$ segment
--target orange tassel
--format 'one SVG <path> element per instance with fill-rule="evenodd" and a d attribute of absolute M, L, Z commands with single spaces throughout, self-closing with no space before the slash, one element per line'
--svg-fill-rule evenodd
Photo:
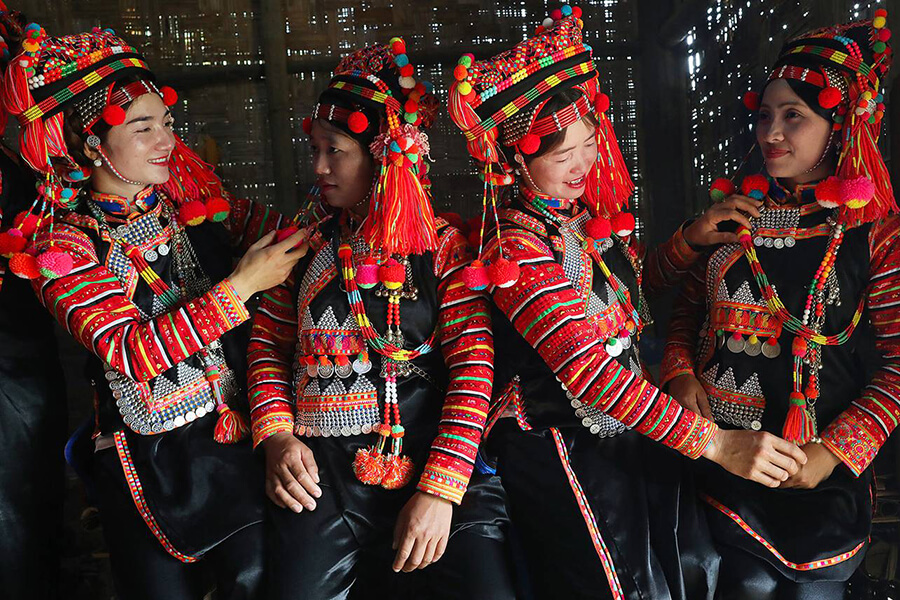
<path fill-rule="evenodd" d="M 365 449 L 359 449 L 356 454 L 353 464 L 353 471 L 358 480 L 367 485 L 380 485 L 385 476 L 386 469 L 385 458 L 375 446 L 371 446 Z"/>
<path fill-rule="evenodd" d="M 219 417 L 215 427 L 214 437 L 217 442 L 224 444 L 231 444 L 239 442 L 249 434 L 249 428 L 243 416 L 239 412 L 232 410 L 227 404 L 223 403 L 216 407 Z"/>
<path fill-rule="evenodd" d="M 790 395 L 790 405 L 786 419 L 783 427 L 782 436 L 784 440 L 794 443 L 800 447 L 806 444 L 813 438 L 813 427 L 812 420 L 807 409 L 807 403 L 805 398 L 802 393 L 794 391 Z"/>
<path fill-rule="evenodd" d="M 387 467 L 380 485 L 384 488 L 391 490 L 401 488 L 408 484 L 412 478 L 414 469 L 414 465 L 410 458 L 404 455 L 389 455 L 385 461 Z"/>
<path fill-rule="evenodd" d="M 386 160 L 381 173 L 380 192 L 374 201 L 370 203 L 370 209 L 364 232 L 367 242 L 374 248 L 383 248 L 387 253 L 405 256 L 433 251 L 437 246 L 437 239 L 434 214 L 428 194 L 413 169 L 398 165 L 392 161 Z"/>

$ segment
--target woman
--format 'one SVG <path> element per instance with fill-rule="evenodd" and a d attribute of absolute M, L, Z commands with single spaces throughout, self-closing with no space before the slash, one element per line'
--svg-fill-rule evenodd
<path fill-rule="evenodd" d="M 843 598 L 845 583 L 864 557 L 872 518 L 872 460 L 894 427 L 900 410 L 897 365 L 898 220 L 890 180 L 876 143 L 884 109 L 878 86 L 891 64 L 884 10 L 872 20 L 813 31 L 786 43 L 760 96 L 750 93 L 744 102 L 757 113 L 756 140 L 763 153 L 768 178 L 757 174 L 743 179 L 742 194 L 764 199 L 763 214 L 739 231 L 740 240 L 717 249 L 689 281 L 673 319 L 662 373 L 671 393 L 687 407 L 709 416 L 725 428 L 769 431 L 799 445 L 809 461 L 776 489 L 763 488 L 714 469 L 704 473 L 701 481 L 714 539 L 723 558 L 720 598 Z M 713 193 L 727 195 L 735 190 L 729 180 L 716 180 Z M 855 330 L 864 311 L 875 335 Z"/>
<path fill-rule="evenodd" d="M 470 257 L 461 233 L 432 215 L 428 179 L 428 138 L 423 131 L 433 122 L 437 104 L 427 85 L 414 79 L 403 39 L 394 38 L 389 45 L 371 46 L 344 57 L 305 126 L 310 135 L 321 200 L 336 211 L 311 237 L 313 251 L 290 282 L 264 296 L 252 335 L 249 378 L 253 437 L 266 453 L 270 527 L 270 592 L 274 598 L 293 598 L 299 589 L 307 599 L 357 597 L 513 598 L 504 540 L 505 511 L 496 479 L 472 473 L 492 385 L 493 345 L 485 297 L 465 288 L 458 276 Z M 409 572 L 427 567 L 419 577 L 393 576 L 391 570 Z"/>
<path fill-rule="evenodd" d="M 508 496 L 512 521 L 524 544 L 528 570 L 539 597 L 608 598 L 709 598 L 716 579 L 716 560 L 689 491 L 683 493 L 679 458 L 644 440 L 640 433 L 693 459 L 703 456 L 740 475 L 771 484 L 788 477 L 804 459 L 802 452 L 773 436 L 719 431 L 714 424 L 685 410 L 644 380 L 635 345 L 646 311 L 642 295 L 674 282 L 699 255 L 692 248 L 735 238 L 715 230 L 718 222 L 730 219 L 748 222 L 740 210 L 756 215 L 756 202 L 736 199 L 715 208 L 643 258 L 633 236 L 634 218 L 621 211 L 633 189 L 606 114 L 610 99 L 598 91 L 598 77 L 589 48 L 582 43 L 580 11 L 563 6 L 532 37 L 491 60 L 475 62 L 469 54 L 460 59 L 450 97 L 450 115 L 466 136 L 470 153 L 482 167 L 486 205 L 494 204 L 495 186 L 519 184 L 507 209 L 499 211 L 499 228 L 485 238 L 488 266 L 474 265 L 466 273 L 469 286 L 487 288 L 493 297 L 495 338 L 502 349 L 495 366 L 498 391 L 487 427 L 499 420 L 488 444 L 499 456 L 498 472 Z"/>
<path fill-rule="evenodd" d="M 22 49 L 7 69 L 2 88 L 3 108 L 20 119 L 22 157 L 38 173 L 40 198 L 5 235 L 21 241 L 10 261 L 11 272 L 31 280 L 41 302 L 74 337 L 93 353 L 86 370 L 96 389 L 95 452 L 90 480 L 99 502 L 117 593 L 126 598 L 198 598 L 211 578 L 223 598 L 253 598 L 260 593 L 262 566 L 262 495 L 245 483 L 261 475 L 248 443 L 238 443 L 246 429 L 235 410 L 240 399 L 246 345 L 236 327 L 248 319 L 245 302 L 258 292 L 283 282 L 303 252 L 286 252 L 302 239 L 301 233 L 272 246 L 274 231 L 253 244 L 255 236 L 275 226 L 278 219 L 266 209 L 245 202 L 224 200 L 218 179 L 174 135 L 170 107 L 177 100 L 172 88 L 158 89 L 143 57 L 109 30 L 52 38 L 35 24 L 28 25 Z M 231 257 L 246 250 L 234 270 Z"/>

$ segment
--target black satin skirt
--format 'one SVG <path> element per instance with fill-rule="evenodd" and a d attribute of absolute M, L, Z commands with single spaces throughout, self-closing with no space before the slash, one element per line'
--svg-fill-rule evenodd
<path fill-rule="evenodd" d="M 613 438 L 602 439 L 581 428 L 521 431 L 513 419 L 501 419 L 491 434 L 489 448 L 498 455 L 498 471 L 508 497 L 512 526 L 524 547 L 528 576 L 537 598 L 625 598 L 629 600 L 696 600 L 712 598 L 718 575 L 719 562 L 696 496 L 686 458 L 632 431 Z"/>
<path fill-rule="evenodd" d="M 716 545 L 733 557 L 738 556 L 744 560 L 761 562 L 787 581 L 801 584 L 821 582 L 846 582 L 863 560 L 868 543 L 873 509 L 871 488 L 873 477 L 870 468 L 857 478 L 844 468 L 837 467 L 831 477 L 812 490 L 786 489 L 771 489 L 729 474 L 719 467 L 710 463 L 698 466 L 698 484 L 706 499 L 708 520 Z"/>
<path fill-rule="evenodd" d="M 179 552 L 192 557 L 199 557 L 236 532 L 263 521 L 265 497 L 263 457 L 253 453 L 249 438 L 235 444 L 219 444 L 213 437 L 218 414 L 213 413 L 177 429 L 155 436 L 142 436 L 127 430 L 125 434 L 128 450 L 141 486 L 142 496 L 151 515 L 174 548 Z"/>

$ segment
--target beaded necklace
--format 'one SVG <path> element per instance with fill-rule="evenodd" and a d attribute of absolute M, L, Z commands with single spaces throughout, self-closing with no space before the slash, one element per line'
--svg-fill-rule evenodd
<path fill-rule="evenodd" d="M 400 262 L 388 257 L 379 266 L 372 260 L 354 269 L 353 251 L 349 243 L 343 241 L 338 248 L 338 257 L 341 262 L 341 272 L 350 307 L 368 345 L 381 355 L 381 376 L 385 381 L 384 415 L 382 423 L 375 426 L 374 430 L 379 436 L 377 444 L 357 451 L 353 465 L 354 474 L 363 483 L 380 486 L 387 489 L 397 489 L 406 485 L 411 479 L 415 469 L 414 464 L 408 456 L 401 454 L 405 429 L 402 424 L 397 393 L 397 378 L 408 376 L 416 369 L 410 362 L 432 351 L 436 331 L 431 334 L 428 339 L 412 350 L 403 349 L 403 338 L 401 333 L 400 300 L 405 297 L 414 300 L 418 297 L 415 291 L 405 292 L 403 284 L 406 277 L 405 258 Z M 367 314 L 359 288 L 359 271 L 378 269 L 378 277 L 384 286 L 388 300 L 386 321 L 388 329 L 386 336 L 381 336 L 375 329 Z M 386 443 L 390 437 L 391 442 L 389 451 Z M 363 279 L 372 280 L 371 273 Z"/>
<path fill-rule="evenodd" d="M 861 318 L 865 303 L 865 295 L 860 299 L 851 321 L 845 329 L 834 335 L 827 336 L 820 333 L 825 319 L 826 296 L 825 291 L 826 282 L 833 269 L 844 236 L 845 224 L 833 219 L 833 230 L 825 254 L 809 286 L 802 319 L 792 315 L 771 284 L 757 255 L 751 232 L 743 227 L 738 230 L 739 241 L 770 313 L 777 319 L 782 326 L 796 336 L 792 345 L 793 365 L 793 382 L 789 408 L 782 432 L 783 438 L 800 446 L 817 439 L 817 431 L 814 409 L 819 393 L 818 371 L 822 366 L 821 345 L 842 345 L 851 337 Z M 804 389 L 803 382 L 803 368 L 805 363 L 808 367 L 808 380 Z"/>
<path fill-rule="evenodd" d="M 569 230 L 579 239 L 585 252 L 592 258 L 606 278 L 618 301 L 631 320 L 632 327 L 630 332 L 639 335 L 642 321 L 639 314 L 619 284 L 604 260 L 600 251 L 601 240 L 595 240 L 587 238 L 574 228 Z M 524 187 L 521 191 L 528 204 L 546 218 L 552 221 L 559 227 L 566 227 L 561 217 L 555 213 L 545 198 Z M 629 257 L 632 262 L 634 268 L 636 257 Z M 640 273 L 639 266 L 635 270 L 636 274 Z"/>

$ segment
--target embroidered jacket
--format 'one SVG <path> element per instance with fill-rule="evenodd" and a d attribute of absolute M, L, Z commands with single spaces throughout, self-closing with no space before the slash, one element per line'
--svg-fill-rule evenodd
<path fill-rule="evenodd" d="M 213 397 L 197 353 L 209 346 L 217 346 L 219 338 L 249 318 L 247 310 L 226 278 L 232 267 L 232 256 L 223 256 L 216 249 L 230 246 L 238 256 L 254 241 L 280 223 L 281 216 L 266 207 L 243 200 L 233 201 L 229 218 L 222 224 L 206 223 L 185 231 L 192 241 L 191 265 L 201 267 L 212 285 L 207 290 L 167 308 L 142 277 L 123 249 L 131 245 L 166 285 L 181 294 L 175 266 L 187 244 L 174 237 L 174 206 L 162 192 L 149 187 L 136 198 L 137 210 L 128 215 L 124 198 L 96 193 L 92 202 L 102 211 L 110 228 L 103 228 L 89 211 L 64 213 L 54 225 L 53 242 L 75 258 L 71 273 L 55 279 L 38 278 L 32 282 L 41 302 L 73 337 L 100 359 L 102 365 L 92 362 L 91 375 L 97 384 L 100 433 L 111 433 L 121 428 L 123 423 L 142 434 L 162 433 L 209 412 Z M 49 242 L 48 231 L 39 233 L 38 248 L 45 248 Z M 224 374 L 243 365 L 218 365 Z M 240 387 L 240 379 L 231 378 Z"/>
<path fill-rule="evenodd" d="M 523 400 L 525 414 L 518 414 L 523 427 L 585 426 L 600 436 L 615 435 L 630 427 L 690 457 L 700 457 L 715 432 L 715 425 L 681 408 L 677 402 L 644 379 L 635 346 L 628 332 L 630 318 L 617 300 L 612 286 L 584 249 L 575 231 L 584 236 L 589 213 L 579 208 L 559 226 L 516 204 L 514 208 L 502 211 L 500 220 L 504 253 L 519 264 L 522 272 L 517 282 L 509 288 L 490 288 L 497 310 L 494 314 L 495 338 L 503 343 L 504 352 L 497 356 L 497 385 L 503 391 L 497 414 L 511 401 Z M 619 288 L 623 288 L 632 305 L 638 307 L 642 291 L 652 293 L 677 281 L 697 257 L 680 232 L 656 249 L 646 251 L 638 245 L 633 236 L 604 245 L 603 258 Z M 487 250 L 492 260 L 497 256 L 497 243 L 492 241 Z"/>
<path fill-rule="evenodd" d="M 296 271 L 299 281 L 290 281 L 265 293 L 254 321 L 249 351 L 248 372 L 252 430 L 255 445 L 278 432 L 293 432 L 299 435 L 358 435 L 368 433 L 379 420 L 377 375 L 381 356 L 369 350 L 372 372 L 350 372 L 347 363 L 357 363 L 367 348 L 342 286 L 340 266 L 335 264 L 338 232 L 334 222 L 312 237 L 309 265 Z M 469 290 L 461 281 L 461 272 L 471 259 L 463 235 L 438 218 L 439 245 L 433 255 L 410 257 L 414 280 L 419 287 L 418 301 L 401 301 L 401 321 L 416 327 L 424 340 L 436 325 L 443 359 L 428 354 L 413 363 L 431 379 L 449 380 L 444 398 L 440 422 L 417 489 L 460 503 L 472 472 L 485 420 L 493 382 L 493 346 L 487 301 L 483 294 Z M 367 313 L 381 333 L 384 325 L 374 294 L 363 291 Z M 403 413 L 404 395 L 421 383 L 420 375 L 398 378 L 399 405 Z M 318 372 L 303 360 L 313 356 L 334 367 L 334 372 Z M 359 238 L 353 244 L 355 265 L 364 258 L 367 248 Z M 409 348 L 423 340 L 407 335 Z M 337 364 L 343 364 L 348 372 L 337 374 Z M 406 425 L 407 431 L 430 424 Z"/>
<path fill-rule="evenodd" d="M 716 420 L 745 428 L 760 428 L 780 435 L 791 389 L 791 344 L 793 339 L 770 314 L 739 245 L 731 244 L 721 247 L 693 269 L 674 309 L 662 370 L 663 383 L 683 374 L 694 374 L 705 388 Z M 827 307 L 823 334 L 831 335 L 845 328 L 863 296 L 881 365 L 868 376 L 866 362 L 879 363 L 867 354 L 869 333 L 862 325 L 844 345 L 821 347 L 823 366 L 819 376 L 821 393 L 814 406 L 821 440 L 857 477 L 867 468 L 900 419 L 900 257 L 900 219 L 895 216 L 846 231 L 834 268 L 836 276 L 826 284 L 836 300 Z M 825 219 L 832 213 L 816 205 L 812 187 L 801 187 L 799 202 L 774 185 L 754 234 L 759 260 L 780 297 L 793 315 L 802 314 L 809 282 L 823 258 L 825 243 L 832 230 Z M 780 353 L 774 356 L 775 339 Z"/>

